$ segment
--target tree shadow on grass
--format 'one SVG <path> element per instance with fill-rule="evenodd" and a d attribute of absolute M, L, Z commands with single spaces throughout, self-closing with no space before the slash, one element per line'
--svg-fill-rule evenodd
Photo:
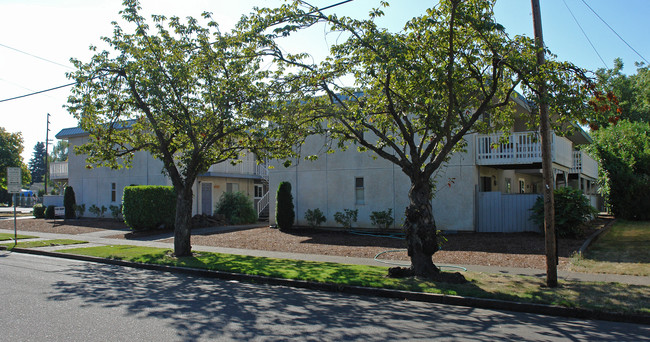
<path fill-rule="evenodd" d="M 62 272 L 67 278 L 53 283 L 47 299 L 54 302 L 82 299 L 82 306 L 92 306 L 123 309 L 126 315 L 140 322 L 144 319 L 162 320 L 177 335 L 168 337 L 175 340 L 220 339 L 245 340 L 261 339 L 268 340 L 353 340 L 374 341 L 420 339 L 424 340 L 435 339 L 489 341 L 519 341 L 523 338 L 535 340 L 563 339 L 580 340 L 596 339 L 625 340 L 639 340 L 648 334 L 648 327 L 597 321 L 582 321 L 535 315 L 495 311 L 349 295 L 283 287 L 232 282 L 107 265 L 85 263 L 71 266 Z"/>

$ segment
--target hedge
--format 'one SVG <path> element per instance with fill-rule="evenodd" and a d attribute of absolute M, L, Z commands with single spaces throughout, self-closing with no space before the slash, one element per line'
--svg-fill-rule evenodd
<path fill-rule="evenodd" d="M 123 205 L 123 217 L 126 224 L 133 230 L 140 230 L 172 228 L 174 225 L 176 209 L 176 195 L 172 186 L 128 186 L 124 188 L 122 203 Z"/>

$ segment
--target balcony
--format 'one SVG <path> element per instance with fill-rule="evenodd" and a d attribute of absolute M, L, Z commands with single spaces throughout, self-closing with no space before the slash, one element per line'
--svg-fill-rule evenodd
<path fill-rule="evenodd" d="M 529 131 L 512 133 L 507 137 L 503 134 L 475 135 L 476 157 L 476 161 L 477 165 L 495 166 L 513 166 L 522 165 L 541 164 L 541 146 L 539 134 L 538 132 Z M 573 150 L 571 141 L 563 137 L 558 136 L 552 133 L 551 149 L 552 161 L 557 164 L 570 168 L 573 167 Z"/>
<path fill-rule="evenodd" d="M 573 151 L 573 166 L 571 169 L 570 173 L 581 174 L 594 179 L 598 179 L 598 163 L 592 158 L 587 154 L 581 151 Z"/>
<path fill-rule="evenodd" d="M 49 179 L 54 180 L 68 179 L 68 162 L 66 161 L 64 162 L 50 162 L 49 165 Z"/>
<path fill-rule="evenodd" d="M 225 176 L 229 174 L 234 175 L 247 175 L 252 177 L 250 178 L 257 178 L 268 179 L 268 169 L 266 164 L 259 164 L 254 160 L 244 160 L 239 163 L 234 165 L 227 161 L 217 164 L 211 166 L 208 171 L 208 174 L 213 175 Z"/>

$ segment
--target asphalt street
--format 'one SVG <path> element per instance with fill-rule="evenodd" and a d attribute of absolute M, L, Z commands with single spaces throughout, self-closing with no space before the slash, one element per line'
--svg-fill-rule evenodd
<path fill-rule="evenodd" d="M 409 302 L 274 286 L 234 282 L 116 266 L 21 254 L 2 251 L 0 257 L 0 341 L 225 341 L 235 340 L 258 341 L 276 340 L 331 341 L 355 340 L 372 341 L 404 340 L 475 341 L 598 341 L 650 341 L 650 326 L 599 321 L 591 321 L 415 302 Z"/>

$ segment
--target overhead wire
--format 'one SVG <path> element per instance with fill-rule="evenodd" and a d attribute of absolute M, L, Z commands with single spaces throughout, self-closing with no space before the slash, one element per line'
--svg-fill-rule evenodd
<path fill-rule="evenodd" d="M 45 58 L 32 54 L 4 44 L 0 43 L 0 46 L 29 56 L 38 59 L 57 65 L 66 68 L 70 70 L 74 70 L 75 69 L 69 66 L 70 65 L 65 65 Z"/>
<path fill-rule="evenodd" d="M 646 58 L 644 57 L 636 50 L 611 27 L 585 0 L 582 0 L 583 3 L 601 20 L 618 38 L 622 41 L 633 51 L 642 59 L 647 63 L 650 64 Z"/>
<path fill-rule="evenodd" d="M 18 99 L 27 97 L 47 92 L 71 86 L 77 84 L 77 82 L 71 83 L 55 87 L 18 96 L 10 98 L 0 100 L 0 103 Z M 311 14 L 345 4 L 355 0 L 345 0 L 310 12 L 305 15 Z M 49 62 L 62 66 L 64 65 L 30 54 L 23 51 L 0 44 L 4 47 L 24 53 L 36 58 L 42 59 Z M 284 22 L 289 19 L 286 19 L 273 25 L 277 25 Z M 66 66 L 64 67 L 71 68 Z"/>
<path fill-rule="evenodd" d="M 585 37 L 607 70 L 609 68 L 608 66 L 586 33 L 580 24 L 572 11 L 569 7 L 565 0 L 563 0 L 565 6 L 571 15 Z"/>

